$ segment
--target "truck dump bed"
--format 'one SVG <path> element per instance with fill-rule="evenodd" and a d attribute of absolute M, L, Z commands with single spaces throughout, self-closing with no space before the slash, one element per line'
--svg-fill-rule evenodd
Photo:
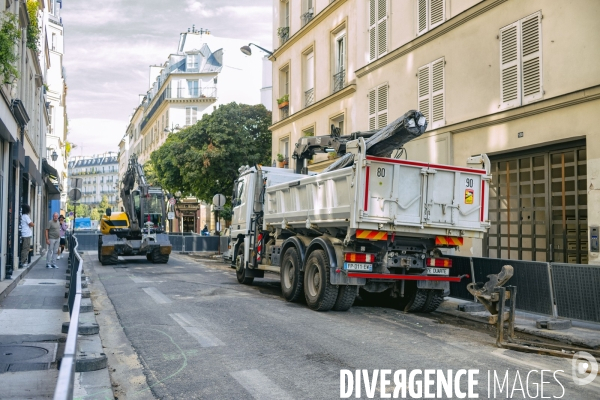
<path fill-rule="evenodd" d="M 488 226 L 488 192 L 489 174 L 487 170 L 371 156 L 356 151 L 354 166 L 303 178 L 293 181 L 266 187 L 264 207 L 264 225 L 276 227 L 309 228 L 320 230 L 335 228 L 347 230 L 351 236 L 357 229 L 383 231 L 409 236 L 422 237 L 440 235 L 482 238 Z"/>

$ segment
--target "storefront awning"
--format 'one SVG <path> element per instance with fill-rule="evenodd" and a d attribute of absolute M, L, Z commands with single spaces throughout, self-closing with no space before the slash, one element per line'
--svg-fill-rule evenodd
<path fill-rule="evenodd" d="M 48 176 L 47 175 L 57 178 L 58 178 L 58 173 L 56 169 L 54 167 L 50 166 L 46 160 L 47 159 L 43 159 L 42 168 L 42 170 L 44 174 L 44 176 Z"/>
<path fill-rule="evenodd" d="M 47 175 L 44 179 L 44 180 L 48 195 L 48 200 L 60 200 L 60 191 L 50 179 Z"/>
<path fill-rule="evenodd" d="M 42 177 L 34 161 L 29 156 L 25 156 L 25 162 L 23 172 L 28 175 L 31 182 L 38 186 L 42 186 Z"/>

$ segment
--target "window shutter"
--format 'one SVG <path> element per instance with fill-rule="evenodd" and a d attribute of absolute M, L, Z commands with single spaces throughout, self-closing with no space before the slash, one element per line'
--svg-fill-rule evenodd
<path fill-rule="evenodd" d="M 376 14 L 376 0 L 369 0 L 369 61 L 373 61 L 377 57 L 376 44 L 376 25 L 377 21 Z"/>
<path fill-rule="evenodd" d="M 369 96 L 369 130 L 372 130 L 377 128 L 377 123 L 376 119 L 377 119 L 376 97 L 376 89 L 374 89 L 369 92 L 368 98 Z"/>
<path fill-rule="evenodd" d="M 191 109 L 190 107 L 186 107 L 186 125 L 191 125 Z"/>
<path fill-rule="evenodd" d="M 425 117 L 427 121 L 429 126 L 431 126 L 430 115 L 430 68 L 429 64 L 422 67 L 418 70 L 418 109 Z"/>
<path fill-rule="evenodd" d="M 430 17 L 429 30 L 439 25 L 444 22 L 445 18 L 445 5 L 444 7 L 445 0 L 430 0 L 430 8 L 429 13 Z"/>
<path fill-rule="evenodd" d="M 519 50 L 518 46 L 519 30 L 518 22 L 500 29 L 500 60 L 501 66 L 500 70 L 501 74 L 501 102 L 502 108 L 506 108 L 520 105 L 520 97 L 521 99 L 520 86 Z"/>
<path fill-rule="evenodd" d="M 387 0 L 378 0 L 377 9 L 377 57 L 381 56 L 387 52 Z"/>
<path fill-rule="evenodd" d="M 523 103 L 527 103 L 536 99 L 541 98 L 543 92 L 542 87 L 541 66 L 541 16 L 539 12 L 520 21 L 521 25 L 521 29 L 522 67 L 521 66 L 523 84 L 522 91 Z"/>
<path fill-rule="evenodd" d="M 384 84 L 377 88 L 377 128 L 381 129 L 387 125 L 388 109 L 388 85 Z"/>
<path fill-rule="evenodd" d="M 442 58 L 432 63 L 431 72 L 432 70 L 431 77 L 432 109 L 431 128 L 433 129 L 445 125 L 445 103 L 444 98 L 445 94 L 444 69 L 445 60 Z"/>
<path fill-rule="evenodd" d="M 418 0 L 417 6 L 418 10 L 417 9 L 418 23 L 418 34 L 421 34 L 427 31 L 427 5 L 428 1 L 426 0 Z"/>

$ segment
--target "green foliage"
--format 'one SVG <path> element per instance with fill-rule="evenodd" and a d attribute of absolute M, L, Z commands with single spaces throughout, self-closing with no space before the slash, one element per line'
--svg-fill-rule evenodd
<path fill-rule="evenodd" d="M 289 102 L 289 94 L 286 94 L 281 97 L 282 98 L 277 99 L 277 103 L 280 104 L 287 102 Z"/>
<path fill-rule="evenodd" d="M 230 221 L 232 220 L 233 212 L 232 208 L 230 204 L 226 204 L 223 208 L 224 209 L 219 212 L 220 219 L 221 218 L 226 221 Z"/>
<path fill-rule="evenodd" d="M 38 49 L 40 38 L 41 30 L 38 24 L 37 11 L 38 13 L 39 5 L 38 0 L 27 0 L 27 9 L 30 22 L 27 28 L 27 47 L 36 52 L 39 52 L 39 47 Z"/>
<path fill-rule="evenodd" d="M 96 208 L 95 208 L 91 210 L 90 214 L 90 218 L 93 220 L 100 220 L 101 216 L 101 215 L 98 209 Z"/>
<path fill-rule="evenodd" d="M 76 217 L 89 217 L 91 212 L 90 207 L 84 204 L 78 204 L 77 206 L 76 213 Z M 67 206 L 67 212 L 72 212 L 74 211 L 74 207 L 73 203 L 68 203 Z"/>
<path fill-rule="evenodd" d="M 152 163 L 161 186 L 172 193 L 179 191 L 185 194 L 191 194 L 203 201 L 210 202 L 215 194 L 221 193 L 230 198 L 234 180 L 238 177 L 238 168 L 243 165 L 269 164 L 271 151 L 271 134 L 268 128 L 271 123 L 271 113 L 261 105 L 250 105 L 232 103 L 221 106 L 210 114 L 206 114 L 197 124 L 168 137 L 165 143 L 151 155 Z"/>
<path fill-rule="evenodd" d="M 0 29 L 0 74 L 2 77 L 2 83 L 7 84 L 11 84 L 19 77 L 19 73 L 15 65 L 15 64 L 18 59 L 18 55 L 16 45 L 21 36 L 21 35 L 18 25 L 18 21 L 15 15 L 9 12 L 5 12 L 0 15 L 0 20 L 1 24 Z"/>
<path fill-rule="evenodd" d="M 154 167 L 152 160 L 148 160 L 143 166 L 144 173 L 146 178 L 146 181 L 152 186 L 161 186 L 160 180 L 159 180 Z"/>

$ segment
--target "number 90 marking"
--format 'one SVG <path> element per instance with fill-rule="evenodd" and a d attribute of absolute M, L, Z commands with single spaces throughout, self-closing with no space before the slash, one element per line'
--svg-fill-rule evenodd
<path fill-rule="evenodd" d="M 467 178 L 466 181 L 466 187 L 470 188 L 474 187 L 474 180 L 471 178 Z"/>

